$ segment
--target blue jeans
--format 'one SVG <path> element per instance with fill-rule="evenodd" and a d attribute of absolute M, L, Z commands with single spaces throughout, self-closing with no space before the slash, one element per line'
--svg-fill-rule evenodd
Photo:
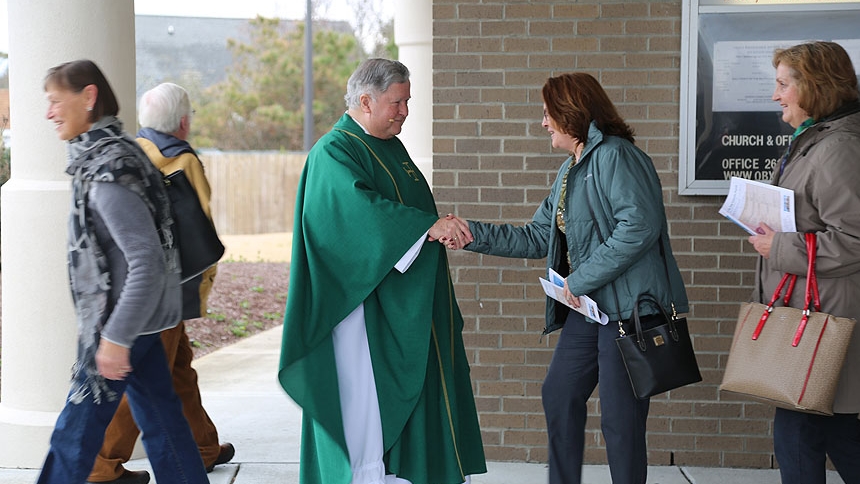
<path fill-rule="evenodd" d="M 208 484 L 208 478 L 196 443 L 182 411 L 181 403 L 174 391 L 165 353 L 159 333 L 139 337 L 133 345 L 130 356 L 133 369 L 125 381 L 107 380 L 108 386 L 120 396 L 126 391 L 133 416 L 142 432 L 142 441 L 159 484 Z M 89 475 L 104 439 L 105 431 L 119 404 L 120 398 L 95 404 L 91 395 L 78 405 L 67 402 L 59 416 L 52 434 L 50 448 L 38 480 L 37 484 L 84 484 Z"/>
<path fill-rule="evenodd" d="M 860 422 L 857 418 L 859 414 L 836 414 L 832 416 L 822 416 L 778 408 L 775 412 L 773 436 L 775 455 L 777 459 L 783 484 L 824 484 L 826 480 L 826 458 L 828 455 L 845 484 L 860 483 Z"/>
<path fill-rule="evenodd" d="M 549 443 L 549 484 L 579 484 L 581 480 L 588 399 L 599 382 L 601 428 L 604 437 L 612 482 L 616 484 L 645 484 L 647 474 L 646 423 L 649 409 L 649 400 L 638 400 L 635 396 L 615 340 L 619 333 L 617 321 L 605 326 L 585 321 L 584 317 L 575 311 L 570 311 L 554 352 L 542 389 L 542 400 L 546 418 Z"/>

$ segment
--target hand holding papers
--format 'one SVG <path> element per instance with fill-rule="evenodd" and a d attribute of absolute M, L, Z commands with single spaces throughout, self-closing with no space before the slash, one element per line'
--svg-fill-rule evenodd
<path fill-rule="evenodd" d="M 784 232 L 796 232 L 793 190 L 732 176 L 728 195 L 719 213 L 735 223 L 752 235 L 760 235 L 756 230 L 762 222 L 777 231 Z"/>
<path fill-rule="evenodd" d="M 562 303 L 587 317 L 599 322 L 605 326 L 608 322 L 608 316 L 599 310 L 597 303 L 587 296 L 583 295 L 579 297 L 581 305 L 578 309 L 574 307 L 566 301 L 563 293 L 564 287 L 564 278 L 550 268 L 549 273 L 551 282 L 543 278 L 539 278 L 546 295 Z"/>

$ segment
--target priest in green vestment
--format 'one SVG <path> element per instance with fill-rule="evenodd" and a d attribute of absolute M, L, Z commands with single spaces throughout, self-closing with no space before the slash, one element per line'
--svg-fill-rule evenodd
<path fill-rule="evenodd" d="M 279 381 L 291 398 L 303 408 L 303 424 L 300 475 L 301 484 L 457 484 L 469 481 L 469 475 L 487 472 L 462 332 L 463 322 L 454 294 L 443 242 L 472 239 L 467 225 L 453 217 L 439 217 L 430 188 L 397 136 L 408 113 L 410 86 L 408 69 L 398 61 L 371 59 L 361 64 L 349 79 L 346 97 L 348 111 L 311 149 L 298 186 L 288 297 L 284 322 Z"/>

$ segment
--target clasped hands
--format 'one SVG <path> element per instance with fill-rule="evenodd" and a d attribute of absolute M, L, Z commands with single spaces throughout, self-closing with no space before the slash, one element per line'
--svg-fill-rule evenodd
<path fill-rule="evenodd" d="M 447 214 L 444 218 L 440 218 L 429 230 L 428 240 L 433 241 L 438 241 L 449 249 L 455 250 L 460 249 L 472 242 L 474 239 L 469 229 L 468 223 L 464 220 L 451 214 Z"/>

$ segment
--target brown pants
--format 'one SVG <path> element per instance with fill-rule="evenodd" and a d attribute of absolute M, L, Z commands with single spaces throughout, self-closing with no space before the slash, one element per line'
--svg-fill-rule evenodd
<path fill-rule="evenodd" d="M 174 388 L 182 403 L 184 414 L 189 423 L 195 440 L 199 448 L 204 465 L 209 468 L 219 456 L 220 448 L 217 430 L 202 405 L 197 382 L 197 373 L 192 367 L 193 352 L 185 328 L 184 322 L 180 322 L 176 327 L 162 332 L 161 336 L 172 374 Z M 120 477 L 124 470 L 123 464 L 130 459 L 138 436 L 140 432 L 133 419 L 125 395 L 120 404 L 111 422 L 106 430 L 104 442 L 87 481 L 102 482 L 114 480 Z"/>

